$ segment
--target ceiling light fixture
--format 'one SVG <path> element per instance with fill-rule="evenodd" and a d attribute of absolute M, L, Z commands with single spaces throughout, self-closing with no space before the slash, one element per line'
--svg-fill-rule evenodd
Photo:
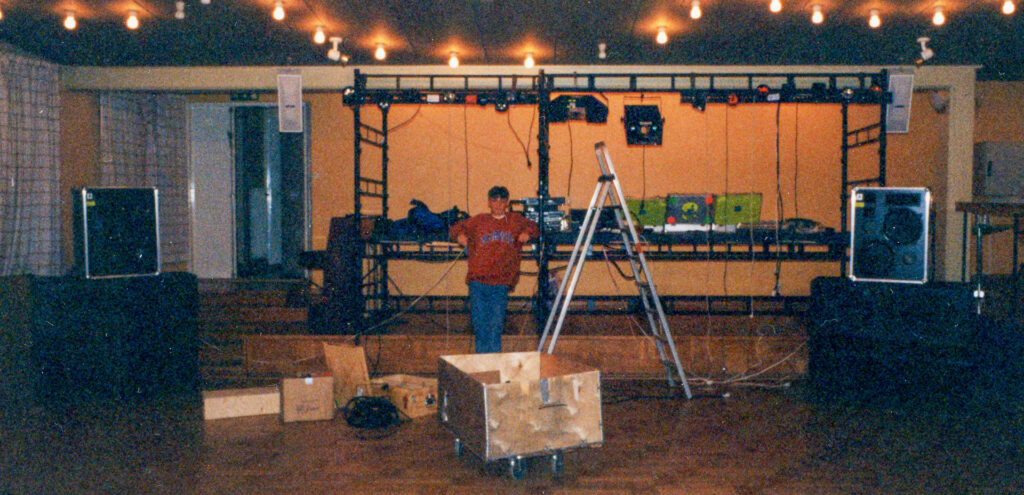
<path fill-rule="evenodd" d="M 377 60 L 381 61 L 385 60 L 387 54 L 383 43 L 377 43 L 375 51 L 374 56 Z"/>
<path fill-rule="evenodd" d="M 870 14 L 868 23 L 870 27 L 874 29 L 880 27 L 881 23 L 879 12 L 877 9 L 870 10 Z"/>
<path fill-rule="evenodd" d="M 330 38 L 330 42 L 332 43 L 332 48 L 328 49 L 327 56 L 330 60 L 339 61 L 343 58 L 339 48 L 339 44 L 343 41 L 343 38 L 335 36 Z"/>
<path fill-rule="evenodd" d="M 174 16 L 176 20 L 181 20 L 185 18 L 185 3 L 183 0 L 179 0 L 175 2 L 176 10 Z"/>
<path fill-rule="evenodd" d="M 1005 0 L 1002 5 L 1001 9 L 1002 13 L 1006 15 L 1010 15 L 1014 13 L 1016 9 L 1015 4 L 1012 0 Z"/>
<path fill-rule="evenodd" d="M 781 12 L 782 8 L 783 8 L 781 0 L 771 0 L 769 7 L 770 12 L 774 13 L 778 13 Z"/>
<path fill-rule="evenodd" d="M 812 7 L 813 12 L 811 18 L 812 23 L 817 24 L 821 24 L 824 20 L 824 16 L 822 10 L 821 4 L 814 4 Z"/>
<path fill-rule="evenodd" d="M 448 64 L 450 68 L 456 68 L 459 66 L 459 62 L 458 55 L 456 51 L 451 51 L 449 55 Z"/>
<path fill-rule="evenodd" d="M 668 39 L 667 33 L 666 26 L 658 26 L 657 30 L 656 41 L 659 44 L 663 45 L 667 43 Z"/>
<path fill-rule="evenodd" d="M 68 30 L 72 30 L 76 29 L 77 25 L 77 21 L 75 17 L 75 12 L 70 10 L 65 12 L 65 17 L 63 22 L 63 26 Z"/>
<path fill-rule="evenodd" d="M 3 11 L 1 6 L 0 8 L 0 20 L 4 19 L 3 18 Z"/>
<path fill-rule="evenodd" d="M 324 27 L 317 25 L 315 33 L 313 37 L 313 41 L 317 44 L 324 44 L 326 41 L 326 36 L 324 31 Z"/>
<path fill-rule="evenodd" d="M 134 10 L 130 10 L 126 19 L 125 23 L 127 28 L 133 30 L 137 29 L 139 27 L 139 23 L 138 12 Z"/>
<path fill-rule="evenodd" d="M 277 1 L 272 12 L 272 16 L 274 20 L 278 21 L 282 21 L 285 19 L 286 15 L 283 5 L 283 2 Z"/>
<path fill-rule="evenodd" d="M 934 8 L 934 13 L 932 17 L 932 23 L 936 26 L 940 26 L 944 24 L 946 20 L 943 7 L 940 5 L 936 5 Z"/>
<path fill-rule="evenodd" d="M 692 0 L 690 12 L 689 14 L 691 18 L 695 20 L 700 18 L 702 16 L 702 12 L 699 0 Z"/>
<path fill-rule="evenodd" d="M 934 51 L 927 46 L 927 44 L 931 39 L 927 37 L 919 37 L 917 41 L 920 45 L 921 48 L 920 57 L 917 61 L 917 65 L 920 65 L 930 59 L 934 56 Z"/>
<path fill-rule="evenodd" d="M 535 64 L 535 62 L 534 57 L 532 52 L 527 52 L 524 59 L 524 67 L 529 68 L 533 68 Z"/>

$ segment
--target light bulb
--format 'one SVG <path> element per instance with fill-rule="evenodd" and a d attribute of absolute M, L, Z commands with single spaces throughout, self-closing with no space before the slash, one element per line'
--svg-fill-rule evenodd
<path fill-rule="evenodd" d="M 602 42 L 598 44 L 598 58 L 604 61 L 607 57 L 607 44 L 603 42 Z"/>
<path fill-rule="evenodd" d="M 1 7 L 0 9 L 0 20 L 4 19 L 3 18 L 3 12 Z"/>
<path fill-rule="evenodd" d="M 185 18 L 185 13 L 184 9 L 185 7 L 185 3 L 183 0 L 179 0 L 175 2 L 176 10 L 174 15 L 175 19 L 181 20 Z"/>
<path fill-rule="evenodd" d="M 870 12 L 869 22 L 868 23 L 871 28 L 878 28 L 881 24 L 881 20 L 877 9 L 872 9 Z"/>
<path fill-rule="evenodd" d="M 387 55 L 383 43 L 377 43 L 376 48 L 374 55 L 377 60 L 383 61 Z"/>
<path fill-rule="evenodd" d="M 283 21 L 285 18 L 285 12 L 282 1 L 275 2 L 275 5 L 272 14 L 273 19 L 277 21 Z"/>
<path fill-rule="evenodd" d="M 690 15 L 691 19 L 699 19 L 702 15 L 702 11 L 700 7 L 700 3 L 699 0 L 693 0 L 691 4 Z"/>
<path fill-rule="evenodd" d="M 1005 0 L 1002 6 L 1001 10 L 1003 14 L 1008 15 L 1015 13 L 1015 3 L 1011 0 Z"/>
<path fill-rule="evenodd" d="M 457 68 L 459 65 L 459 60 L 457 54 L 457 52 L 453 51 L 452 51 L 449 56 L 448 63 L 449 67 L 453 68 Z"/>
<path fill-rule="evenodd" d="M 133 30 L 137 29 L 139 26 L 139 20 L 137 11 L 131 10 L 129 12 L 125 22 L 127 28 Z"/>
<path fill-rule="evenodd" d="M 934 14 L 932 18 L 932 23 L 937 26 L 941 26 L 945 23 L 946 19 L 942 6 L 938 5 L 935 7 Z"/>
<path fill-rule="evenodd" d="M 527 52 L 524 59 L 524 67 L 529 68 L 530 68 L 534 67 L 535 63 L 534 57 L 532 52 Z"/>
<path fill-rule="evenodd" d="M 73 30 L 77 27 L 77 23 L 74 11 L 67 11 L 66 16 L 63 22 L 63 26 L 68 30 Z"/>
<path fill-rule="evenodd" d="M 770 12 L 775 13 L 779 13 L 782 9 L 782 5 L 781 0 L 771 0 L 769 7 Z"/>
<path fill-rule="evenodd" d="M 667 43 L 668 39 L 666 28 L 665 26 L 659 26 L 657 30 L 656 42 L 663 45 Z"/>
<path fill-rule="evenodd" d="M 313 39 L 316 44 L 324 44 L 326 41 L 326 37 L 323 26 L 317 26 Z"/>
<path fill-rule="evenodd" d="M 824 21 L 824 17 L 821 6 L 817 4 L 812 6 L 813 11 L 811 19 L 814 24 L 820 24 Z"/>

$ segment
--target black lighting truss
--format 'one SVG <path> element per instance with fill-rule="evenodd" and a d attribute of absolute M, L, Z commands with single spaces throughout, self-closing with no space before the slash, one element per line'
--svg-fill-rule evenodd
<path fill-rule="evenodd" d="M 842 189 L 840 193 L 841 232 L 820 244 L 825 251 L 804 249 L 808 244 L 781 246 L 755 242 L 735 251 L 731 245 L 716 249 L 709 237 L 706 246 L 672 250 L 671 246 L 659 246 L 651 259 L 749 259 L 752 253 L 757 260 L 824 260 L 840 262 L 840 274 L 845 273 L 849 240 L 847 204 L 852 187 L 867 184 L 886 185 L 886 111 L 893 98 L 888 89 L 889 71 L 868 72 L 746 73 L 547 73 L 542 70 L 534 74 L 455 75 L 449 74 L 372 74 L 354 70 L 354 85 L 343 89 L 343 102 L 352 109 L 354 118 L 354 214 L 358 226 L 363 223 L 365 203 L 376 202 L 381 218 L 388 218 L 388 111 L 393 104 L 493 105 L 497 111 L 505 111 L 511 105 L 538 105 L 538 198 L 541 211 L 549 198 L 549 120 L 553 94 L 651 93 L 679 94 L 680 101 L 701 109 L 708 103 L 840 103 L 842 116 Z M 373 321 L 397 309 L 389 300 L 388 258 L 438 260 L 451 258 L 450 251 L 409 251 L 372 238 L 366 244 L 363 265 L 362 290 L 365 302 L 364 321 Z M 548 280 L 550 260 L 565 259 L 554 236 L 544 228 L 531 255 L 537 260 L 538 280 Z M 849 157 L 852 150 L 870 145 L 878 147 L 878 174 L 870 177 L 849 178 Z M 879 106 L 879 121 L 859 128 L 849 128 L 848 110 L 849 104 L 873 104 Z M 381 149 L 380 176 L 363 176 L 362 149 L 364 145 Z M 382 114 L 380 130 L 361 122 L 362 107 L 376 107 Z M 539 284 L 534 307 L 543 308 L 552 295 L 547 284 Z M 742 300 L 756 300 L 748 296 L 733 296 Z"/>

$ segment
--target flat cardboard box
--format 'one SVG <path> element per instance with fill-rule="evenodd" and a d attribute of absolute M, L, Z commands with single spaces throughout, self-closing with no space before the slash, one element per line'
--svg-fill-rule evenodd
<path fill-rule="evenodd" d="M 439 394 L 438 417 L 442 424 L 450 429 L 463 446 L 486 461 L 490 461 L 518 456 L 546 455 L 561 449 L 600 445 L 603 441 L 600 389 L 600 373 L 598 369 L 545 353 L 534 352 L 470 354 L 439 357 L 438 390 Z"/>
<path fill-rule="evenodd" d="M 277 386 L 266 387 L 216 390 L 203 392 L 203 414 L 205 420 L 210 420 L 258 415 L 278 414 L 281 410 L 281 395 Z"/>
<path fill-rule="evenodd" d="M 383 397 L 387 397 L 402 413 L 411 418 L 415 418 L 435 414 L 437 410 L 437 379 L 401 374 L 394 374 L 370 380 L 371 390 L 371 395 Z"/>
<path fill-rule="evenodd" d="M 323 341 L 323 348 L 325 361 L 334 379 L 333 391 L 336 408 L 344 408 L 352 398 L 370 394 L 369 376 L 364 347 L 343 343 L 334 344 Z"/>
<path fill-rule="evenodd" d="M 281 413 L 283 422 L 327 420 L 333 419 L 336 411 L 334 396 L 334 380 L 332 376 L 311 376 L 296 378 L 284 378 L 281 382 Z"/>

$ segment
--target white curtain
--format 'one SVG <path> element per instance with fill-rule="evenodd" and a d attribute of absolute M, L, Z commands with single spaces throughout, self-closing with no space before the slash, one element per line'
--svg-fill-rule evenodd
<path fill-rule="evenodd" d="M 188 179 L 186 137 L 186 100 L 183 96 L 163 94 L 112 92 L 100 95 L 100 179 L 103 186 L 156 187 L 159 192 L 159 226 L 161 241 L 161 258 L 164 263 L 184 263 L 189 259 Z"/>
<path fill-rule="evenodd" d="M 0 45 L 0 275 L 30 274 L 46 276 L 62 274 L 64 270 L 61 249 L 60 158 L 59 83 L 58 66 L 46 62 L 5 52 Z"/>

